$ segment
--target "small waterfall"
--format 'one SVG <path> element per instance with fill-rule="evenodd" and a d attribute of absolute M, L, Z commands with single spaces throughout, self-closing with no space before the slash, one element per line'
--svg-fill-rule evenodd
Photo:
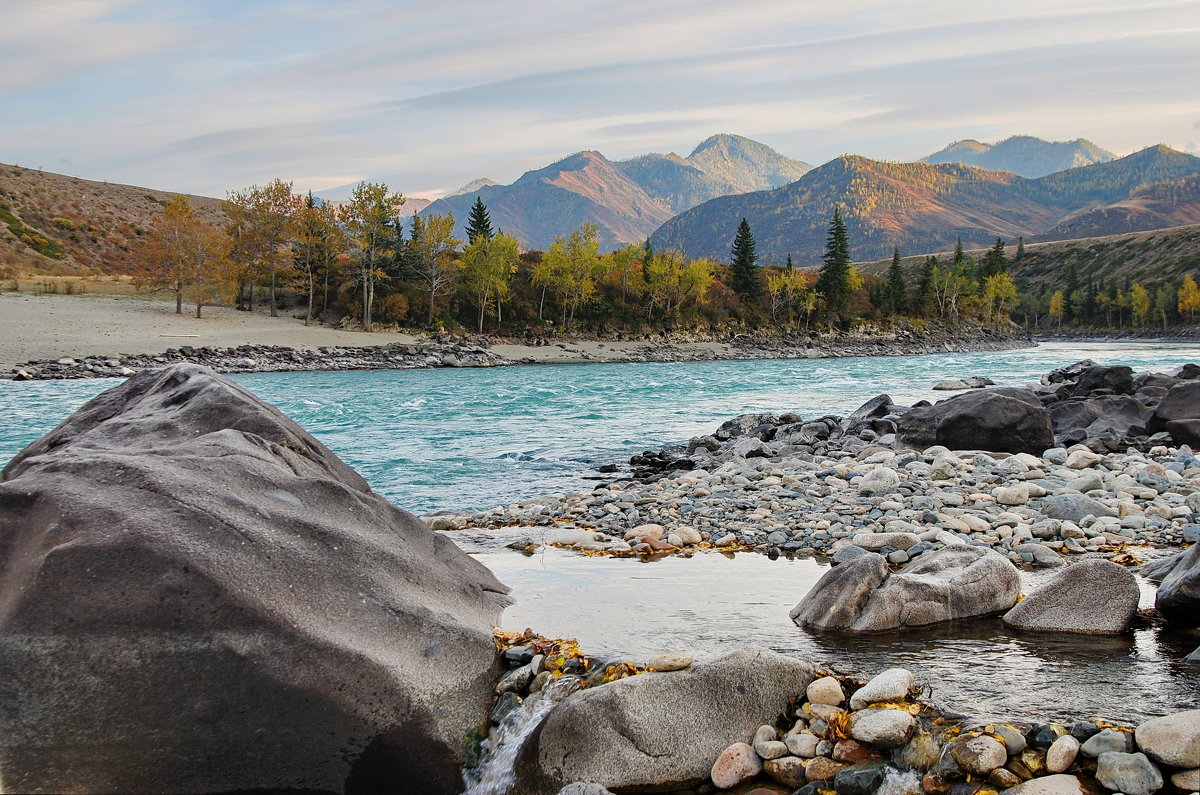
<path fill-rule="evenodd" d="M 890 768 L 875 795 L 918 795 L 922 794 L 921 781 L 921 776 L 918 772 L 910 770 L 903 772 Z"/>
<path fill-rule="evenodd" d="M 463 775 L 466 788 L 463 795 L 507 795 L 515 782 L 515 766 L 518 754 L 525 741 L 557 704 L 579 688 L 580 680 L 573 676 L 564 676 L 547 684 L 539 693 L 529 696 L 520 707 L 506 716 L 498 727 L 494 728 L 485 742 L 486 746 L 483 759 L 477 767 L 464 771 Z"/>

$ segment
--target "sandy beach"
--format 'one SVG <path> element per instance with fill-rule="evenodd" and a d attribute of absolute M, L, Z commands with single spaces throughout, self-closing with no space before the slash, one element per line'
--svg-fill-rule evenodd
<path fill-rule="evenodd" d="M 305 350 L 325 346 L 364 346 L 420 343 L 424 337 L 408 333 L 346 331 L 315 325 L 306 327 L 293 310 L 273 319 L 265 312 L 237 311 L 228 307 L 205 307 L 199 320 L 185 308 L 185 315 L 176 315 L 173 301 L 105 295 L 34 295 L 23 293 L 0 293 L 0 373 L 8 373 L 15 367 L 32 360 L 128 354 L 154 354 L 183 345 L 228 348 L 246 344 L 286 346 Z M 605 342 L 583 341 L 539 346 L 499 343 L 490 350 L 510 360 L 532 360 L 543 363 L 569 363 L 628 360 L 630 353 L 646 347 L 646 342 Z M 728 354 L 731 346 L 714 342 L 679 346 Z"/>

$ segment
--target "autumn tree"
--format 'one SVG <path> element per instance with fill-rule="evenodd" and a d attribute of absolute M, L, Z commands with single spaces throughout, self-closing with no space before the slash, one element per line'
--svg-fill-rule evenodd
<path fill-rule="evenodd" d="M 757 263 L 756 244 L 750 226 L 743 217 L 737 229 L 731 248 L 730 259 L 731 264 L 730 277 L 730 288 L 740 296 L 743 301 L 751 301 L 761 296 L 761 285 Z"/>
<path fill-rule="evenodd" d="M 767 287 L 771 305 L 772 317 L 780 328 L 792 322 L 797 317 L 804 317 L 806 329 L 810 318 L 817 309 L 819 298 L 813 287 L 813 279 L 809 274 L 786 268 L 782 271 L 770 273 L 767 279 Z"/>
<path fill-rule="evenodd" d="M 472 243 L 480 236 L 490 241 L 496 236 L 491 223 L 490 215 L 480 196 L 476 196 L 475 201 L 470 211 L 465 231 L 465 237 L 468 245 Z"/>
<path fill-rule="evenodd" d="M 418 215 L 413 217 L 410 247 L 412 254 L 409 261 L 409 269 L 422 290 L 428 295 L 427 325 L 433 327 L 437 297 L 450 293 L 458 277 L 460 263 L 455 259 L 454 252 L 461 241 L 452 236 L 455 221 L 452 214 L 444 215 L 431 214 L 424 216 Z"/>
<path fill-rule="evenodd" d="M 597 279 L 603 274 L 604 264 L 598 255 L 599 243 L 599 230 L 595 224 L 585 223 L 565 238 L 558 236 L 533 272 L 532 277 L 534 285 L 547 287 L 558 296 L 562 315 L 562 327 L 567 328 L 578 310 L 595 292 Z"/>
<path fill-rule="evenodd" d="M 184 298 L 196 302 L 196 318 L 201 317 L 202 306 L 213 302 L 223 295 L 229 283 L 228 260 L 229 239 L 223 232 L 200 220 L 186 197 L 177 194 L 166 203 L 163 213 L 155 218 L 147 235 L 133 253 L 136 286 L 140 288 L 169 289 L 174 294 L 177 314 L 182 314 Z"/>
<path fill-rule="evenodd" d="M 829 226 L 822 266 L 819 272 L 816 288 L 824 299 L 826 310 L 831 316 L 843 318 L 847 315 L 853 290 L 850 277 L 851 266 L 847 233 L 839 208 L 835 205 Z"/>
<path fill-rule="evenodd" d="M 1060 289 L 1050 295 L 1048 309 L 1048 313 L 1056 325 L 1061 325 L 1066 309 L 1066 304 L 1064 292 Z"/>
<path fill-rule="evenodd" d="M 651 305 L 660 307 L 664 320 L 672 320 L 686 304 L 702 300 L 714 281 L 716 263 L 706 259 L 699 259 L 687 262 L 679 250 L 672 249 L 655 253 L 647 267 L 651 276 L 647 290 Z"/>
<path fill-rule="evenodd" d="M 392 277 L 388 270 L 396 255 L 398 216 L 405 199 L 402 195 L 390 193 L 388 187 L 382 183 L 361 182 L 353 190 L 351 198 L 342 210 L 342 220 L 348 237 L 354 280 L 360 289 L 363 330 L 369 332 L 373 330 L 373 311 L 378 284 Z"/>
<path fill-rule="evenodd" d="M 1189 322 L 1194 322 L 1195 311 L 1200 308 L 1200 288 L 1192 275 L 1188 274 L 1184 276 L 1178 295 L 1177 310 L 1181 313 L 1188 313 Z"/>
<path fill-rule="evenodd" d="M 1132 284 L 1129 294 L 1129 301 L 1136 324 L 1140 325 L 1144 323 L 1151 309 L 1151 298 L 1147 290 L 1139 283 Z"/>
<path fill-rule="evenodd" d="M 306 326 L 310 325 L 313 319 L 317 279 L 322 278 L 325 282 L 325 304 L 327 309 L 328 295 L 328 281 L 334 270 L 334 264 L 344 251 L 345 239 L 336 210 L 332 204 L 325 202 L 318 204 L 310 192 L 295 215 L 294 266 L 298 283 L 307 292 Z"/>
<path fill-rule="evenodd" d="M 1011 277 L 1005 272 L 1000 272 L 987 277 L 984 286 L 983 297 L 984 305 L 989 316 L 996 322 L 1000 322 L 1006 318 L 1010 310 L 1015 306 L 1018 296 L 1017 288 Z"/>
<path fill-rule="evenodd" d="M 259 277 L 268 276 L 270 280 L 270 315 L 277 317 L 277 288 L 278 274 L 289 266 L 291 259 L 288 249 L 295 235 L 296 215 L 304 201 L 292 192 L 292 184 L 276 179 L 264 186 L 253 185 L 241 191 L 230 192 L 222 207 L 231 220 L 231 236 L 235 242 L 233 255 L 249 283 L 251 292 L 250 307 L 253 308 L 253 287 Z"/>
<path fill-rule="evenodd" d="M 604 269 L 609 278 L 620 286 L 621 301 L 626 301 L 631 293 L 637 293 L 646 283 L 649 262 L 653 259 L 653 251 L 648 246 L 648 240 L 645 245 L 629 244 L 604 255 Z M 640 275 L 642 284 L 637 284 Z"/>
<path fill-rule="evenodd" d="M 1154 302 L 1154 310 L 1160 317 L 1163 329 L 1166 330 L 1168 323 L 1168 317 L 1170 312 L 1174 310 L 1177 303 L 1177 297 L 1176 292 L 1171 285 L 1164 283 L 1155 290 L 1153 304 Z"/>
<path fill-rule="evenodd" d="M 478 310 L 477 329 L 482 335 L 485 314 L 489 303 L 494 299 L 498 323 L 502 322 L 501 303 L 509 293 L 512 274 L 516 271 L 520 258 L 519 241 L 514 237 L 502 234 L 491 238 L 482 233 L 477 233 L 465 250 L 463 257 L 462 276 L 463 286 L 471 296 Z"/>

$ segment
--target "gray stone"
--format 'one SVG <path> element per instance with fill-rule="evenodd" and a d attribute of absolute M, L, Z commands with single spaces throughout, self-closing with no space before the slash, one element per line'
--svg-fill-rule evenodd
<path fill-rule="evenodd" d="M 1009 789 L 1004 790 L 1004 795 L 1087 795 L 1087 791 L 1077 777 L 1064 774 L 1058 774 L 1032 779 Z"/>
<path fill-rule="evenodd" d="M 900 479 L 898 474 L 894 471 L 885 467 L 877 467 L 859 478 L 857 482 L 857 489 L 861 494 L 880 493 L 886 494 L 894 492 L 899 487 Z"/>
<path fill-rule="evenodd" d="M 851 544 L 839 548 L 835 551 L 831 558 L 832 565 L 836 566 L 866 555 L 871 554 L 867 549 Z"/>
<path fill-rule="evenodd" d="M 1141 750 L 1157 761 L 1170 766 L 1182 768 L 1193 768 L 1200 767 L 1200 710 L 1191 710 L 1151 719 L 1139 725 L 1135 733 L 1136 741 Z"/>
<path fill-rule="evenodd" d="M 850 540 L 853 545 L 872 552 L 878 552 L 886 547 L 901 550 L 907 550 L 921 542 L 918 534 L 902 532 L 884 532 L 882 533 L 863 533 L 857 534 Z"/>
<path fill-rule="evenodd" d="M 694 786 L 710 776 L 714 760 L 729 747 L 730 739 L 750 739 L 762 724 L 772 722 L 787 709 L 788 699 L 804 691 L 813 679 L 813 664 L 764 649 L 746 649 L 709 661 L 697 662 L 681 672 L 643 674 L 574 693 L 557 706 L 523 747 L 516 766 L 517 784 L 514 791 L 533 794 L 554 792 L 566 783 L 581 780 L 598 782 L 611 789 L 642 788 L 671 785 Z"/>
<path fill-rule="evenodd" d="M 1034 566 L 1040 568 L 1058 568 L 1066 565 L 1062 557 L 1051 548 L 1039 543 L 1027 543 L 1014 546 L 1013 551 L 1021 555 L 1028 554 L 1032 556 Z"/>
<path fill-rule="evenodd" d="M 1107 752 L 1098 756 L 1095 777 L 1102 785 L 1111 790 L 1129 795 L 1150 795 L 1163 787 L 1163 779 L 1161 773 L 1144 753 L 1133 753 Z"/>
<path fill-rule="evenodd" d="M 897 438 L 906 446 L 923 449 L 940 444 L 950 449 L 1039 454 L 1054 445 L 1050 416 L 1034 392 L 1022 389 L 1000 387 L 964 393 L 927 407 L 914 407 L 902 415 L 898 423 Z"/>
<path fill-rule="evenodd" d="M 1148 434 L 1154 434 L 1167 429 L 1167 424 L 1172 421 L 1194 419 L 1200 418 L 1200 381 L 1188 380 L 1171 387 L 1149 416 L 1146 425 Z"/>
<path fill-rule="evenodd" d="M 611 791 L 599 784 L 591 783 L 572 783 L 560 789 L 557 795 L 612 795 Z"/>
<path fill-rule="evenodd" d="M 1061 494 L 1043 498 L 1035 504 L 1036 509 L 1044 516 L 1079 523 L 1088 515 L 1099 517 L 1117 517 L 1117 512 L 1097 500 L 1082 494 Z"/>
<path fill-rule="evenodd" d="M 843 703 L 845 696 L 840 682 L 835 677 L 822 677 L 813 681 L 806 689 L 806 696 L 811 703 L 837 706 Z"/>
<path fill-rule="evenodd" d="M 1188 624 L 1200 624 L 1200 543 L 1190 547 L 1160 583 L 1156 596 L 1155 607 L 1170 620 Z"/>
<path fill-rule="evenodd" d="M 1105 559 L 1080 560 L 1062 569 L 1003 616 L 1004 623 L 1021 630 L 1086 634 L 1118 634 L 1127 630 L 1137 610 L 1140 592 L 1136 578 L 1128 569 Z"/>
<path fill-rule="evenodd" d="M 915 719 L 908 712 L 892 709 L 865 709 L 852 713 L 850 721 L 850 734 L 856 740 L 878 749 L 887 750 L 898 748 L 907 742 L 915 726 Z"/>
<path fill-rule="evenodd" d="M 1114 752 L 1129 753 L 1135 749 L 1133 735 L 1111 729 L 1103 729 L 1102 731 L 1088 739 L 1082 744 L 1080 752 L 1085 757 L 1094 759 L 1106 752 Z"/>
<path fill-rule="evenodd" d="M 104 791 L 365 790 L 387 787 L 400 792 L 459 792 L 464 732 L 482 722 L 500 671 L 491 630 L 498 620 L 506 588 L 450 540 L 372 492 L 363 479 L 290 419 L 239 385 L 200 366 L 181 364 L 138 375 L 100 395 L 12 460 L 0 477 L 0 635 L 0 712 L 7 716 L 0 742 L 0 779 L 12 791 Z M 304 507 L 265 496 L 269 491 L 296 495 Z"/>
<path fill-rule="evenodd" d="M 914 688 L 914 678 L 911 672 L 903 668 L 893 668 L 884 670 L 872 678 L 852 695 L 850 705 L 852 709 L 859 710 L 876 703 L 903 701 Z"/>
<path fill-rule="evenodd" d="M 1020 593 L 1020 582 L 1016 570 L 1006 558 L 987 548 L 955 545 L 925 553 L 896 573 L 889 573 L 886 561 L 882 556 L 863 557 L 828 571 L 791 612 L 792 620 L 800 626 L 855 632 L 883 631 L 908 626 L 921 626 L 1003 612 L 1015 604 Z"/>
<path fill-rule="evenodd" d="M 1047 751 L 1045 760 L 1047 769 L 1050 773 L 1061 773 L 1065 771 L 1073 764 L 1080 749 L 1080 743 L 1076 738 L 1070 735 L 1064 735 L 1055 740 Z"/>
<path fill-rule="evenodd" d="M 1007 753 L 1004 745 L 998 740 L 985 734 L 971 737 L 959 737 L 950 744 L 950 752 L 953 759 L 964 772 L 976 775 L 985 775 L 1007 763 Z"/>

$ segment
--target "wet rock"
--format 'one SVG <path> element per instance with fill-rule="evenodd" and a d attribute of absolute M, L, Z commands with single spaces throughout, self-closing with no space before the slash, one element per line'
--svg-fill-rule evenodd
<path fill-rule="evenodd" d="M 1150 795 L 1163 787 L 1163 781 L 1161 773 L 1144 753 L 1130 753 L 1108 752 L 1100 755 L 1097 760 L 1095 777 L 1102 785 L 1110 790 L 1128 795 Z"/>
<path fill-rule="evenodd" d="M 857 632 L 882 631 L 907 626 L 920 626 L 1003 612 L 1016 603 L 1020 586 L 1015 568 L 1002 556 L 985 547 L 951 546 L 935 551 L 927 552 L 898 572 L 889 574 L 884 557 L 864 557 L 830 570 L 791 612 L 792 620 L 801 626 Z"/>
<path fill-rule="evenodd" d="M 956 738 L 951 744 L 950 752 L 953 759 L 964 772 L 976 775 L 986 775 L 996 768 L 1004 765 L 1008 758 L 1004 745 L 994 738 L 986 735 Z"/>
<path fill-rule="evenodd" d="M 1030 780 L 1004 791 L 1004 795 L 1087 795 L 1087 791 L 1078 778 L 1072 775 L 1056 774 Z"/>
<path fill-rule="evenodd" d="M 1168 619 L 1186 624 L 1200 624 L 1200 544 L 1195 544 L 1188 549 L 1161 582 L 1156 595 L 1155 606 Z M 1200 381 L 1192 382 L 1200 385 Z"/>
<path fill-rule="evenodd" d="M 1131 367 L 1118 365 L 1119 366 L 1098 366 L 1090 367 L 1081 374 L 1072 394 L 1077 397 L 1086 396 L 1098 390 L 1106 390 L 1114 394 L 1125 395 L 1133 392 L 1133 373 Z"/>
<path fill-rule="evenodd" d="M 950 379 L 939 382 L 933 385 L 931 389 L 935 391 L 954 391 L 972 389 L 979 389 L 996 384 L 990 379 L 979 377 L 968 377 L 960 379 Z"/>
<path fill-rule="evenodd" d="M 760 726 L 786 711 L 788 698 L 804 691 L 813 678 L 813 664 L 763 649 L 746 649 L 713 660 L 697 662 L 683 671 L 633 676 L 573 694 L 554 709 L 521 750 L 516 767 L 517 791 L 533 794 L 554 792 L 566 782 L 580 780 L 595 781 L 613 789 L 695 784 L 709 777 L 715 759 L 739 736 L 749 740 Z M 745 745 L 757 764 L 759 758 L 751 746 Z M 679 725 L 687 725 L 688 732 L 678 732 Z"/>
<path fill-rule="evenodd" d="M 1080 749 L 1080 742 L 1071 735 L 1064 735 L 1056 740 L 1047 751 L 1046 758 L 1046 768 L 1051 773 L 1061 773 L 1067 770 L 1073 764 Z"/>
<path fill-rule="evenodd" d="M 993 388 L 961 394 L 926 408 L 912 408 L 901 417 L 898 423 L 897 435 L 902 444 L 919 449 L 941 444 L 950 449 L 967 449 L 1014 453 L 1025 452 L 1037 455 L 1054 446 L 1050 416 L 1033 391 L 1013 388 Z"/>
<path fill-rule="evenodd" d="M 815 704 L 822 704 L 834 706 L 838 706 L 846 699 L 840 682 L 835 677 L 822 677 L 813 681 L 806 690 L 806 695 L 809 701 Z"/>
<path fill-rule="evenodd" d="M 806 782 L 805 765 L 803 760 L 794 756 L 786 756 L 769 760 L 763 763 L 763 770 L 772 780 L 783 786 L 793 789 L 803 786 Z"/>
<path fill-rule="evenodd" d="M 846 765 L 834 761 L 825 757 L 818 756 L 811 760 L 807 765 L 805 769 L 806 778 L 810 783 L 818 781 L 832 781 L 841 770 L 845 769 Z"/>
<path fill-rule="evenodd" d="M 407 770 L 399 790 L 455 793 L 461 788 L 462 736 L 483 719 L 500 671 L 492 635 L 507 589 L 447 538 L 373 493 L 363 479 L 295 423 L 233 382 L 196 365 L 182 364 L 140 374 L 97 397 L 11 461 L 0 477 L 0 556 L 8 565 L 0 579 L 0 675 L 5 683 L 0 709 L 7 717 L 0 741 L 0 777 L 13 791 L 199 791 L 371 788 L 397 770 Z M 20 708 L 22 704 L 55 704 L 53 710 Z"/>
<path fill-rule="evenodd" d="M 1083 756 L 1089 758 L 1096 758 L 1103 753 L 1112 751 L 1124 753 L 1128 753 L 1134 751 L 1134 735 L 1110 729 L 1103 729 L 1102 731 L 1085 741 L 1082 745 L 1080 751 Z"/>
<path fill-rule="evenodd" d="M 881 762 L 868 762 L 855 765 L 838 772 L 833 781 L 834 788 L 839 795 L 875 795 L 881 788 L 889 768 Z"/>
<path fill-rule="evenodd" d="M 1136 578 L 1128 569 L 1108 560 L 1094 559 L 1079 561 L 1061 570 L 1025 599 L 1017 604 L 1003 616 L 1004 623 L 1020 630 L 1085 634 L 1118 634 L 1127 630 L 1137 610 L 1140 592 Z"/>
<path fill-rule="evenodd" d="M 1139 725 L 1136 730 L 1135 736 L 1138 747 L 1156 761 L 1173 767 L 1186 768 L 1200 767 L 1200 710 L 1191 710 L 1149 720 Z"/>
<path fill-rule="evenodd" d="M 762 762 L 751 746 L 745 743 L 736 743 L 723 750 L 713 764 L 710 773 L 713 784 L 720 789 L 730 789 L 757 776 L 762 770 Z"/>

